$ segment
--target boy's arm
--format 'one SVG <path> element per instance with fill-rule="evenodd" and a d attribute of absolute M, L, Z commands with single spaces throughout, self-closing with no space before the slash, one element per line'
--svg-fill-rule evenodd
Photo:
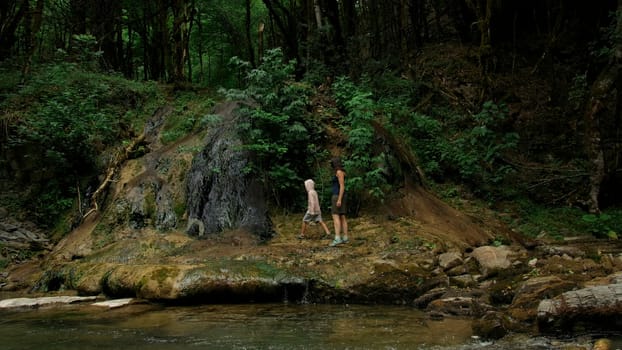
<path fill-rule="evenodd" d="M 319 214 L 320 212 L 320 208 L 318 196 L 316 191 L 310 191 L 309 194 L 309 207 L 308 209 L 311 214 Z"/>

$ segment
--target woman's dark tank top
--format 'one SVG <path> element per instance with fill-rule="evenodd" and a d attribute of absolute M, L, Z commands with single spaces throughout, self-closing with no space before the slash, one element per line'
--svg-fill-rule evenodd
<path fill-rule="evenodd" d="M 335 175 L 332 180 L 332 194 L 334 195 L 338 195 L 339 193 L 340 186 L 339 185 L 339 181 L 336 175 Z"/>

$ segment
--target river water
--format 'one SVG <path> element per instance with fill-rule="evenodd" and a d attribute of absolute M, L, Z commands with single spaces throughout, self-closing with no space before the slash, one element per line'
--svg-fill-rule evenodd
<path fill-rule="evenodd" d="M 590 337 L 562 340 L 547 338 L 534 338 L 527 335 L 514 335 L 497 342 L 483 341 L 472 336 L 470 319 L 446 318 L 442 320 L 431 320 L 421 311 L 406 307 L 342 305 L 243 304 L 239 305 L 165 306 L 150 304 L 139 304 L 112 309 L 82 305 L 22 310 L 0 311 L 0 349 L 8 350 L 43 349 L 148 349 L 152 350 L 167 349 L 416 349 L 429 350 L 458 349 L 462 350 L 481 349 L 505 349 L 512 350 L 535 349 L 590 349 L 593 341 Z M 615 344 L 613 349 L 622 348 L 622 341 Z"/>

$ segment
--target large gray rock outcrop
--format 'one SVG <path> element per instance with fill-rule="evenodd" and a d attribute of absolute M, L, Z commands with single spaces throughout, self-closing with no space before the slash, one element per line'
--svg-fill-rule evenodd
<path fill-rule="evenodd" d="M 234 107 L 228 105 L 223 107 L 223 121 L 220 125 L 214 126 L 206 138 L 204 150 L 196 155 L 187 176 L 186 185 L 188 221 L 189 222 L 188 233 L 193 235 L 218 233 L 230 229 L 239 229 L 248 230 L 262 239 L 268 239 L 274 234 L 261 181 L 250 173 L 251 163 L 251 155 L 244 147 L 236 132 L 235 125 L 241 122 L 233 116 Z M 203 224 L 197 224 L 197 220 Z"/>

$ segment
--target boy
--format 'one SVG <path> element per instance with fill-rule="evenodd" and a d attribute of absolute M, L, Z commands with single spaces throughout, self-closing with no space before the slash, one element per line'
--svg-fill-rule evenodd
<path fill-rule="evenodd" d="M 315 183 L 312 179 L 308 179 L 304 181 L 305 188 L 307 192 L 308 204 L 307 210 L 303 218 L 300 236 L 299 234 L 298 239 L 305 239 L 305 232 L 308 225 L 311 222 L 319 223 L 325 231 L 326 235 L 330 236 L 330 232 L 327 226 L 323 221 L 321 215 L 321 211 L 318 197 L 317 193 L 314 188 Z"/>

